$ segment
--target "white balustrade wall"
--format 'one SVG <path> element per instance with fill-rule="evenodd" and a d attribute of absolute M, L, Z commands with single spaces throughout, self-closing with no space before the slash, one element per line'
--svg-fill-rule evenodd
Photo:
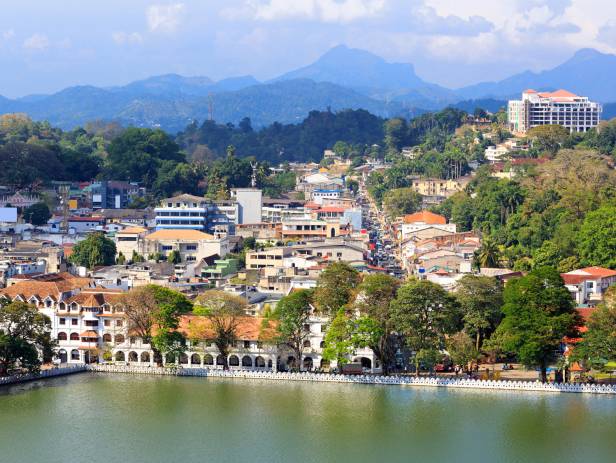
<path fill-rule="evenodd" d="M 329 382 L 380 385 L 419 386 L 476 389 L 527 391 L 561 393 L 565 392 L 572 393 L 616 394 L 616 385 L 582 384 L 564 383 L 564 384 L 523 381 L 486 380 L 427 377 L 362 375 L 356 376 L 333 374 L 309 373 L 294 373 L 247 371 L 236 370 L 226 371 L 218 369 L 182 368 L 178 367 L 143 367 L 108 365 L 88 365 L 88 370 L 96 372 L 136 374 L 234 378 L 289 381 Z"/>

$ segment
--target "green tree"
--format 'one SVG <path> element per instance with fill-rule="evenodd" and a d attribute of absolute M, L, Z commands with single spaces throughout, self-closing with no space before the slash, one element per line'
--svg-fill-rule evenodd
<path fill-rule="evenodd" d="M 69 261 L 76 265 L 83 266 L 92 269 L 97 266 L 102 266 L 112 265 L 115 263 L 116 247 L 114 242 L 108 238 L 101 232 L 96 232 L 91 234 L 84 240 L 78 243 L 74 246 L 72 255 L 69 257 Z"/>
<path fill-rule="evenodd" d="M 324 347 L 322 355 L 324 360 L 330 361 L 336 361 L 338 369 L 349 362 L 348 357 L 354 352 L 354 347 L 352 339 L 353 331 L 350 319 L 343 309 L 340 309 L 330 324 L 324 339 Z"/>
<path fill-rule="evenodd" d="M 396 299 L 392 300 L 391 307 L 393 324 L 397 332 L 404 336 L 405 343 L 414 353 L 414 362 L 417 376 L 419 376 L 422 359 L 431 358 L 431 352 L 441 349 L 444 345 L 445 335 L 456 331 L 459 315 L 456 300 L 439 285 L 425 280 L 411 279 L 399 288 Z"/>
<path fill-rule="evenodd" d="M 20 368 L 30 372 L 37 372 L 40 368 L 41 360 L 49 361 L 52 356 L 53 343 L 50 336 L 51 323 L 48 317 L 40 313 L 36 307 L 23 302 L 12 302 L 0 306 L 0 376 L 5 376 L 15 369 Z"/>
<path fill-rule="evenodd" d="M 542 125 L 530 129 L 527 134 L 528 138 L 532 140 L 534 147 L 543 152 L 545 152 L 554 155 L 569 137 L 569 130 L 560 125 Z"/>
<path fill-rule="evenodd" d="M 320 275 L 317 284 L 314 295 L 314 302 L 317 308 L 322 312 L 326 314 L 332 315 L 338 312 L 338 310 L 350 302 L 354 294 L 355 289 L 360 282 L 360 277 L 359 273 L 345 262 L 336 262 L 329 265 Z"/>
<path fill-rule="evenodd" d="M 446 343 L 446 349 L 451 359 L 454 364 L 463 366 L 465 370 L 469 370 L 472 363 L 477 361 L 480 356 L 480 352 L 476 346 L 476 342 L 469 334 L 464 331 L 461 331 L 447 338 Z"/>
<path fill-rule="evenodd" d="M 213 337 L 211 340 L 216 346 L 223 360 L 223 369 L 228 371 L 228 359 L 230 347 L 236 344 L 238 327 L 242 319 L 246 317 L 247 302 L 242 298 L 224 291 L 214 290 L 210 290 L 200 295 L 196 301 L 195 314 L 207 316 L 212 324 L 213 332 Z"/>
<path fill-rule="evenodd" d="M 116 260 L 116 264 L 120 265 L 124 265 L 126 262 L 126 258 L 122 252 L 119 252 Z"/>
<path fill-rule="evenodd" d="M 362 316 L 357 320 L 353 336 L 353 343 L 358 347 L 370 347 L 379 361 L 384 375 L 388 374 L 395 360 L 396 346 L 396 337 L 393 333 L 393 329 L 391 317 L 391 303 L 395 299 L 399 283 L 397 279 L 385 274 L 366 275 L 359 286 L 354 306 Z"/>
<path fill-rule="evenodd" d="M 494 240 L 489 237 L 485 237 L 482 241 L 481 247 L 475 252 L 475 261 L 477 266 L 483 268 L 492 268 L 500 266 L 500 252 L 499 248 L 497 244 Z"/>
<path fill-rule="evenodd" d="M 160 366 L 163 354 L 170 354 L 176 357 L 178 353 L 182 351 L 185 343 L 184 337 L 178 331 L 180 316 L 192 312 L 192 304 L 182 293 L 157 285 L 148 285 L 133 289 L 121 297 L 119 305 L 123 310 L 127 319 L 128 331 L 141 338 L 144 343 L 150 343 L 154 354 L 154 359 Z"/>
<path fill-rule="evenodd" d="M 174 250 L 170 252 L 167 257 L 167 261 L 173 264 L 179 264 L 181 261 L 181 256 L 179 252 Z"/>
<path fill-rule="evenodd" d="M 140 180 L 148 189 L 152 186 L 157 176 L 157 171 L 164 161 L 185 162 L 185 156 L 180 152 L 179 147 L 167 133 L 159 129 L 151 129 L 131 127 L 125 130 L 118 136 L 114 138 L 108 148 L 108 156 L 105 163 L 105 169 L 109 177 L 121 180 Z"/>
<path fill-rule="evenodd" d="M 389 216 L 393 218 L 413 213 L 420 209 L 422 204 L 423 196 L 411 188 L 398 188 L 386 192 L 383 197 L 383 205 Z"/>
<path fill-rule="evenodd" d="M 602 368 L 607 362 L 616 360 L 616 287 L 613 286 L 605 293 L 604 300 L 591 315 L 586 324 L 587 330 L 583 335 L 582 341 L 575 346 L 573 353 L 573 357 L 582 361 L 587 365 L 598 368 Z"/>
<path fill-rule="evenodd" d="M 576 324 L 578 320 L 573 307 L 573 301 L 558 272 L 553 268 L 545 267 L 531 271 L 528 275 L 510 281 L 505 288 L 504 293 L 503 319 L 490 341 L 492 347 L 497 346 L 505 352 L 515 353 L 521 363 L 529 367 L 540 367 L 542 381 L 547 381 L 547 367 L 558 355 L 558 351 L 564 336 L 576 336 Z"/>
<path fill-rule="evenodd" d="M 593 266 L 604 266 L 610 268 L 616 268 L 616 206 L 609 204 L 601 207 L 595 211 L 587 213 L 579 232 L 577 242 L 578 250 L 581 261 L 584 265 Z"/>
<path fill-rule="evenodd" d="M 47 204 L 43 203 L 36 203 L 24 209 L 23 214 L 23 220 L 36 226 L 45 225 L 51 217 L 51 213 Z"/>
<path fill-rule="evenodd" d="M 305 327 L 309 320 L 312 310 L 312 290 L 308 290 L 302 289 L 291 293 L 280 300 L 277 305 L 274 316 L 278 321 L 278 342 L 288 347 L 293 351 L 295 364 L 292 367 L 297 371 L 301 371 L 302 363 L 302 353 L 304 342 L 309 339 L 310 333 Z"/>
<path fill-rule="evenodd" d="M 475 350 L 479 351 L 482 341 L 495 329 L 499 322 L 501 317 L 501 308 L 503 304 L 503 292 L 501 283 L 494 278 L 483 276 L 465 275 L 457 282 L 455 290 L 455 295 L 459 303 L 462 313 L 465 330 L 468 334 L 475 336 Z"/>

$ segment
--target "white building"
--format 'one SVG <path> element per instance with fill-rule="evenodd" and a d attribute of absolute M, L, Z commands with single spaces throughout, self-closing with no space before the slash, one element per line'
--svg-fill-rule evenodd
<path fill-rule="evenodd" d="M 579 96 L 563 89 L 552 92 L 539 92 L 530 89 L 523 92 L 521 100 L 510 100 L 508 104 L 508 121 L 510 129 L 514 132 L 525 133 L 534 127 L 545 125 L 561 125 L 567 128 L 571 132 L 585 132 L 597 126 L 601 118 L 602 106 L 598 103 L 589 101 L 588 97 Z"/>

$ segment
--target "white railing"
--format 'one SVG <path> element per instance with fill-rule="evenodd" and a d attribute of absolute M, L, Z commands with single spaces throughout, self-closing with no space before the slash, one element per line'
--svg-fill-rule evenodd
<path fill-rule="evenodd" d="M 225 371 L 219 369 L 168 367 L 144 367 L 105 365 L 89 365 L 88 370 L 97 372 L 164 375 L 207 377 L 237 378 L 271 380 L 292 381 L 327 382 L 384 385 L 444 387 L 456 388 L 547 392 L 560 393 L 564 392 L 575 393 L 616 394 L 616 386 L 612 385 L 582 384 L 573 384 L 569 383 L 561 384 L 524 381 L 486 380 L 425 377 L 360 375 L 356 376 L 334 374 L 296 373 L 232 370 Z"/>
<path fill-rule="evenodd" d="M 4 377 L 0 377 L 0 386 L 24 382 L 71 374 L 87 371 L 86 365 L 77 365 L 73 366 L 62 367 L 39 371 L 39 373 L 16 375 Z"/>

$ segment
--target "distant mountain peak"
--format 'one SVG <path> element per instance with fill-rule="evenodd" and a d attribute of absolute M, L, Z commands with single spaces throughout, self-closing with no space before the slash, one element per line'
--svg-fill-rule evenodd
<path fill-rule="evenodd" d="M 605 54 L 595 49 L 591 48 L 584 48 L 577 50 L 569 61 L 576 60 L 584 60 L 602 57 L 607 56 L 612 56 L 614 55 Z"/>
<path fill-rule="evenodd" d="M 390 63 L 378 56 L 368 51 L 349 47 L 343 43 L 328 50 L 313 63 L 282 75 L 273 81 L 296 79 L 309 79 L 319 82 L 329 82 L 363 91 L 368 89 L 396 91 L 408 91 L 427 84 L 416 75 L 412 64 L 406 63 Z"/>

